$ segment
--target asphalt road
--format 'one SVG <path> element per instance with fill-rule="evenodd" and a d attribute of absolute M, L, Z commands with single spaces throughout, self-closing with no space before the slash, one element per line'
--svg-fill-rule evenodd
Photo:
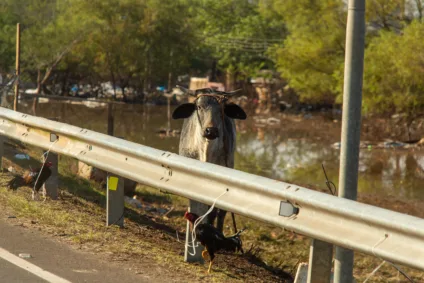
<path fill-rule="evenodd" d="M 1 282 L 25 282 L 38 283 L 42 283 L 49 282 L 45 280 L 17 266 L 5 260 L 1 259 L 0 260 L 0 274 Z"/>
<path fill-rule="evenodd" d="M 47 282 L 62 282 L 66 283 L 71 282 L 103 282 L 101 283 L 151 282 L 136 274 L 124 269 L 114 262 L 110 263 L 105 261 L 101 256 L 97 256 L 93 254 L 73 250 L 66 245 L 44 237 L 37 231 L 20 226 L 12 219 L 7 219 L 4 215 L 0 217 L 0 282 L 15 283 L 28 282 L 32 283 Z M 31 258 L 25 259 L 19 257 L 19 253 L 27 253 L 31 255 Z"/>

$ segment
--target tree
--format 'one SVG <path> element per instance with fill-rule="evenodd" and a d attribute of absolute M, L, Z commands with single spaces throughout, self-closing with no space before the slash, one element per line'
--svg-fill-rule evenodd
<path fill-rule="evenodd" d="M 334 0 L 317 1 L 301 0 L 274 0 L 274 8 L 285 20 L 289 34 L 283 46 L 275 49 L 275 60 L 279 71 L 289 82 L 290 86 L 296 90 L 302 100 L 316 101 L 321 100 L 333 101 L 337 94 L 337 79 L 335 75 L 340 67 L 343 63 L 344 59 L 345 32 L 346 12 L 342 1 Z"/>
<path fill-rule="evenodd" d="M 403 30 L 402 34 L 386 31 L 382 31 L 379 36 L 372 41 L 368 47 L 365 54 L 364 82 L 363 93 L 363 103 L 365 112 L 385 114 L 395 112 L 399 112 L 407 114 L 406 122 L 409 130 L 410 124 L 413 120 L 424 108 L 424 43 L 421 39 L 424 35 L 424 24 L 419 21 L 414 21 Z"/>
<path fill-rule="evenodd" d="M 21 34 L 21 43 L 22 55 L 21 62 L 22 70 L 32 72 L 37 71 L 37 90 L 40 92 L 54 70 L 65 56 L 70 52 L 83 33 L 83 27 L 86 27 L 84 22 L 77 19 L 78 15 L 72 12 L 71 5 L 74 1 L 38 0 L 33 1 L 25 0 L 18 3 L 14 1 L 6 2 L 4 7 L 12 15 L 16 21 L 21 23 L 22 30 Z"/>
<path fill-rule="evenodd" d="M 10 72 L 14 65 L 15 54 L 16 24 L 17 20 L 15 15 L 9 12 L 9 2 L 5 1 L 5 2 L 0 3 L 0 72 Z"/>
<path fill-rule="evenodd" d="M 266 52 L 270 46 L 281 41 L 285 34 L 284 24 L 281 22 L 272 21 L 268 22 L 265 13 L 261 13 L 261 8 L 260 3 L 265 1 L 227 0 L 216 1 L 212 0 L 201 0 L 195 1 L 198 7 L 196 11 L 196 19 L 199 30 L 198 34 L 199 38 L 205 42 L 204 48 L 210 51 L 219 68 L 225 70 L 227 77 L 227 88 L 231 89 L 235 86 L 231 85 L 237 74 L 239 79 L 244 79 L 255 74 L 260 69 L 266 67 L 272 67 L 272 61 L 267 57 Z"/>
<path fill-rule="evenodd" d="M 376 29 L 395 30 L 400 30 L 403 26 L 403 21 L 406 20 L 405 7 L 405 0 L 400 1 L 398 0 L 375 0 L 371 1 L 366 1 L 366 20 L 370 26 Z"/>

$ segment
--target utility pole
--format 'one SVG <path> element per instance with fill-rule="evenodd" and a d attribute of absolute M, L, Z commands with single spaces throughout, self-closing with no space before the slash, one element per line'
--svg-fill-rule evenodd
<path fill-rule="evenodd" d="M 339 191 L 338 196 L 356 201 L 357 195 L 359 152 L 361 121 L 362 89 L 363 77 L 365 34 L 365 0 L 349 0 L 348 5 L 348 14 L 346 34 L 345 70 L 344 77 L 343 111 L 342 122 L 339 183 Z M 354 256 L 353 251 L 340 247 L 336 247 L 335 263 L 334 270 L 334 283 L 353 283 L 353 262 Z"/>

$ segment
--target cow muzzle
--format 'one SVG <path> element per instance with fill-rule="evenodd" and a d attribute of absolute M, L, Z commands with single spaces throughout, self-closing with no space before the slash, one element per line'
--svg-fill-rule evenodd
<path fill-rule="evenodd" d="M 218 128 L 214 127 L 209 127 L 204 130 L 203 137 L 207 138 L 209 140 L 213 140 L 219 137 L 219 133 Z"/>

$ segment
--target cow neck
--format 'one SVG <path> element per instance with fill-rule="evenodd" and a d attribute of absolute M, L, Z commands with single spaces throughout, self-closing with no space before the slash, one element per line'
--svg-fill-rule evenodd
<path fill-rule="evenodd" d="M 223 142 L 224 154 L 225 166 L 228 167 L 228 157 L 227 138 L 225 132 L 226 134 L 225 115 L 225 110 L 224 112 L 225 103 L 228 99 L 227 97 L 223 95 L 213 94 L 201 94 L 196 97 L 196 100 L 203 96 L 211 97 L 215 99 L 218 103 L 220 105 L 221 111 L 221 116 L 223 128 Z M 197 112 L 198 121 L 199 119 L 199 124 L 202 126 L 199 115 Z"/>

